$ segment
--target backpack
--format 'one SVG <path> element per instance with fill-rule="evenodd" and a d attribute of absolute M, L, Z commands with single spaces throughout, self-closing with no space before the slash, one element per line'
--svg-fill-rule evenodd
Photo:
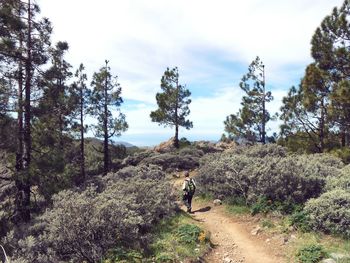
<path fill-rule="evenodd" d="M 189 180 L 188 181 L 187 188 L 187 192 L 191 195 L 193 195 L 195 192 L 196 188 L 192 178 Z"/>

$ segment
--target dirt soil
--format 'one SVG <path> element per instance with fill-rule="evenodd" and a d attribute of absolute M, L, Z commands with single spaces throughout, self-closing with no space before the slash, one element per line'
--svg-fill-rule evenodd
<path fill-rule="evenodd" d="M 261 227 L 257 234 L 252 234 L 252 230 L 259 227 L 259 218 L 248 215 L 242 216 L 236 216 L 227 212 L 224 206 L 220 205 L 216 206 L 211 202 L 207 202 L 194 198 L 193 202 L 192 217 L 202 229 L 209 231 L 211 241 L 214 245 L 212 249 L 204 256 L 204 262 L 213 263 L 280 263 L 287 262 L 284 254 L 285 248 L 284 236 L 273 236 L 264 231 Z M 174 185 L 178 189 L 180 188 L 184 178 L 177 178 Z M 185 205 L 181 208 L 185 211 Z"/>

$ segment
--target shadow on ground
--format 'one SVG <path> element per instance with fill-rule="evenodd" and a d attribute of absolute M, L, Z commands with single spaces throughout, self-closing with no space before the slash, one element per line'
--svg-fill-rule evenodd
<path fill-rule="evenodd" d="M 199 213 L 207 212 L 211 210 L 211 206 L 206 206 L 206 207 L 198 209 L 194 211 L 191 212 L 194 213 L 201 212 Z"/>

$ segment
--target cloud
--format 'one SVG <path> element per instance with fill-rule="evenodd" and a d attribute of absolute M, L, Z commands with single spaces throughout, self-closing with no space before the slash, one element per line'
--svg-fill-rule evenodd
<path fill-rule="evenodd" d="M 241 95 L 238 85 L 240 78 L 245 73 L 250 62 L 259 54 L 266 67 L 267 87 L 273 91 L 276 99 L 270 106 L 275 110 L 279 109 L 281 99 L 291 85 L 297 85 L 307 64 L 311 61 L 310 52 L 310 40 L 315 30 L 325 16 L 329 14 L 334 6 L 340 6 L 344 0 L 283 0 L 249 0 L 243 1 L 221 0 L 194 0 L 190 1 L 138 0 L 129 1 L 115 0 L 101 0 L 97 2 L 92 0 L 37 0 L 43 15 L 49 17 L 54 27 L 54 40 L 67 40 L 71 48 L 67 58 L 76 68 L 82 61 L 85 65 L 89 76 L 103 66 L 105 58 L 109 60 L 113 72 L 118 76 L 123 89 L 123 96 L 126 102 L 126 113 L 131 128 L 124 137 L 139 136 L 138 141 L 144 133 L 144 140 L 150 133 L 172 135 L 171 129 L 164 129 L 149 121 L 149 111 L 156 109 L 155 94 L 159 91 L 160 79 L 166 67 L 179 66 L 181 83 L 185 83 L 192 92 L 191 117 L 195 126 L 192 130 L 182 132 L 194 138 L 213 138 L 223 132 L 223 121 L 228 114 L 236 112 L 240 105 Z M 130 107 L 130 100 L 135 108 Z"/>

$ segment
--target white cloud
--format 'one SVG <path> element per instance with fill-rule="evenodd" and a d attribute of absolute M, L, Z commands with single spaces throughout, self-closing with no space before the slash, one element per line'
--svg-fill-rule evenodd
<path fill-rule="evenodd" d="M 344 0 L 249 0 L 243 1 L 221 0 L 179 0 L 175 1 L 157 0 L 135 0 L 131 1 L 119 0 L 37 0 L 43 15 L 49 17 L 54 25 L 54 40 L 67 40 L 70 45 L 68 60 L 76 67 L 83 61 L 90 75 L 104 65 L 104 60 L 108 59 L 123 88 L 123 97 L 127 100 L 136 100 L 145 104 L 141 107 L 126 111 L 130 126 L 129 134 L 140 134 L 149 132 L 160 133 L 165 131 L 150 121 L 148 113 L 156 108 L 154 95 L 159 89 L 160 78 L 166 67 L 179 66 L 182 82 L 203 85 L 203 94 L 195 97 L 191 106 L 191 115 L 195 128 L 184 133 L 191 136 L 215 134 L 223 131 L 223 121 L 228 114 L 237 112 L 240 101 L 240 92 L 235 81 L 243 75 L 249 63 L 259 54 L 266 66 L 267 81 L 271 86 L 276 99 L 273 103 L 275 110 L 280 107 L 280 99 L 289 87 L 299 83 L 294 83 L 310 60 L 310 41 L 314 31 L 324 17 L 329 14 L 334 6 L 340 6 Z M 221 59 L 244 68 L 243 71 L 218 63 L 215 59 Z M 204 85 L 208 82 L 213 83 L 213 77 L 217 83 L 213 85 Z M 225 88 L 232 85 L 237 88 Z M 233 83 L 227 83 L 231 78 Z"/>

